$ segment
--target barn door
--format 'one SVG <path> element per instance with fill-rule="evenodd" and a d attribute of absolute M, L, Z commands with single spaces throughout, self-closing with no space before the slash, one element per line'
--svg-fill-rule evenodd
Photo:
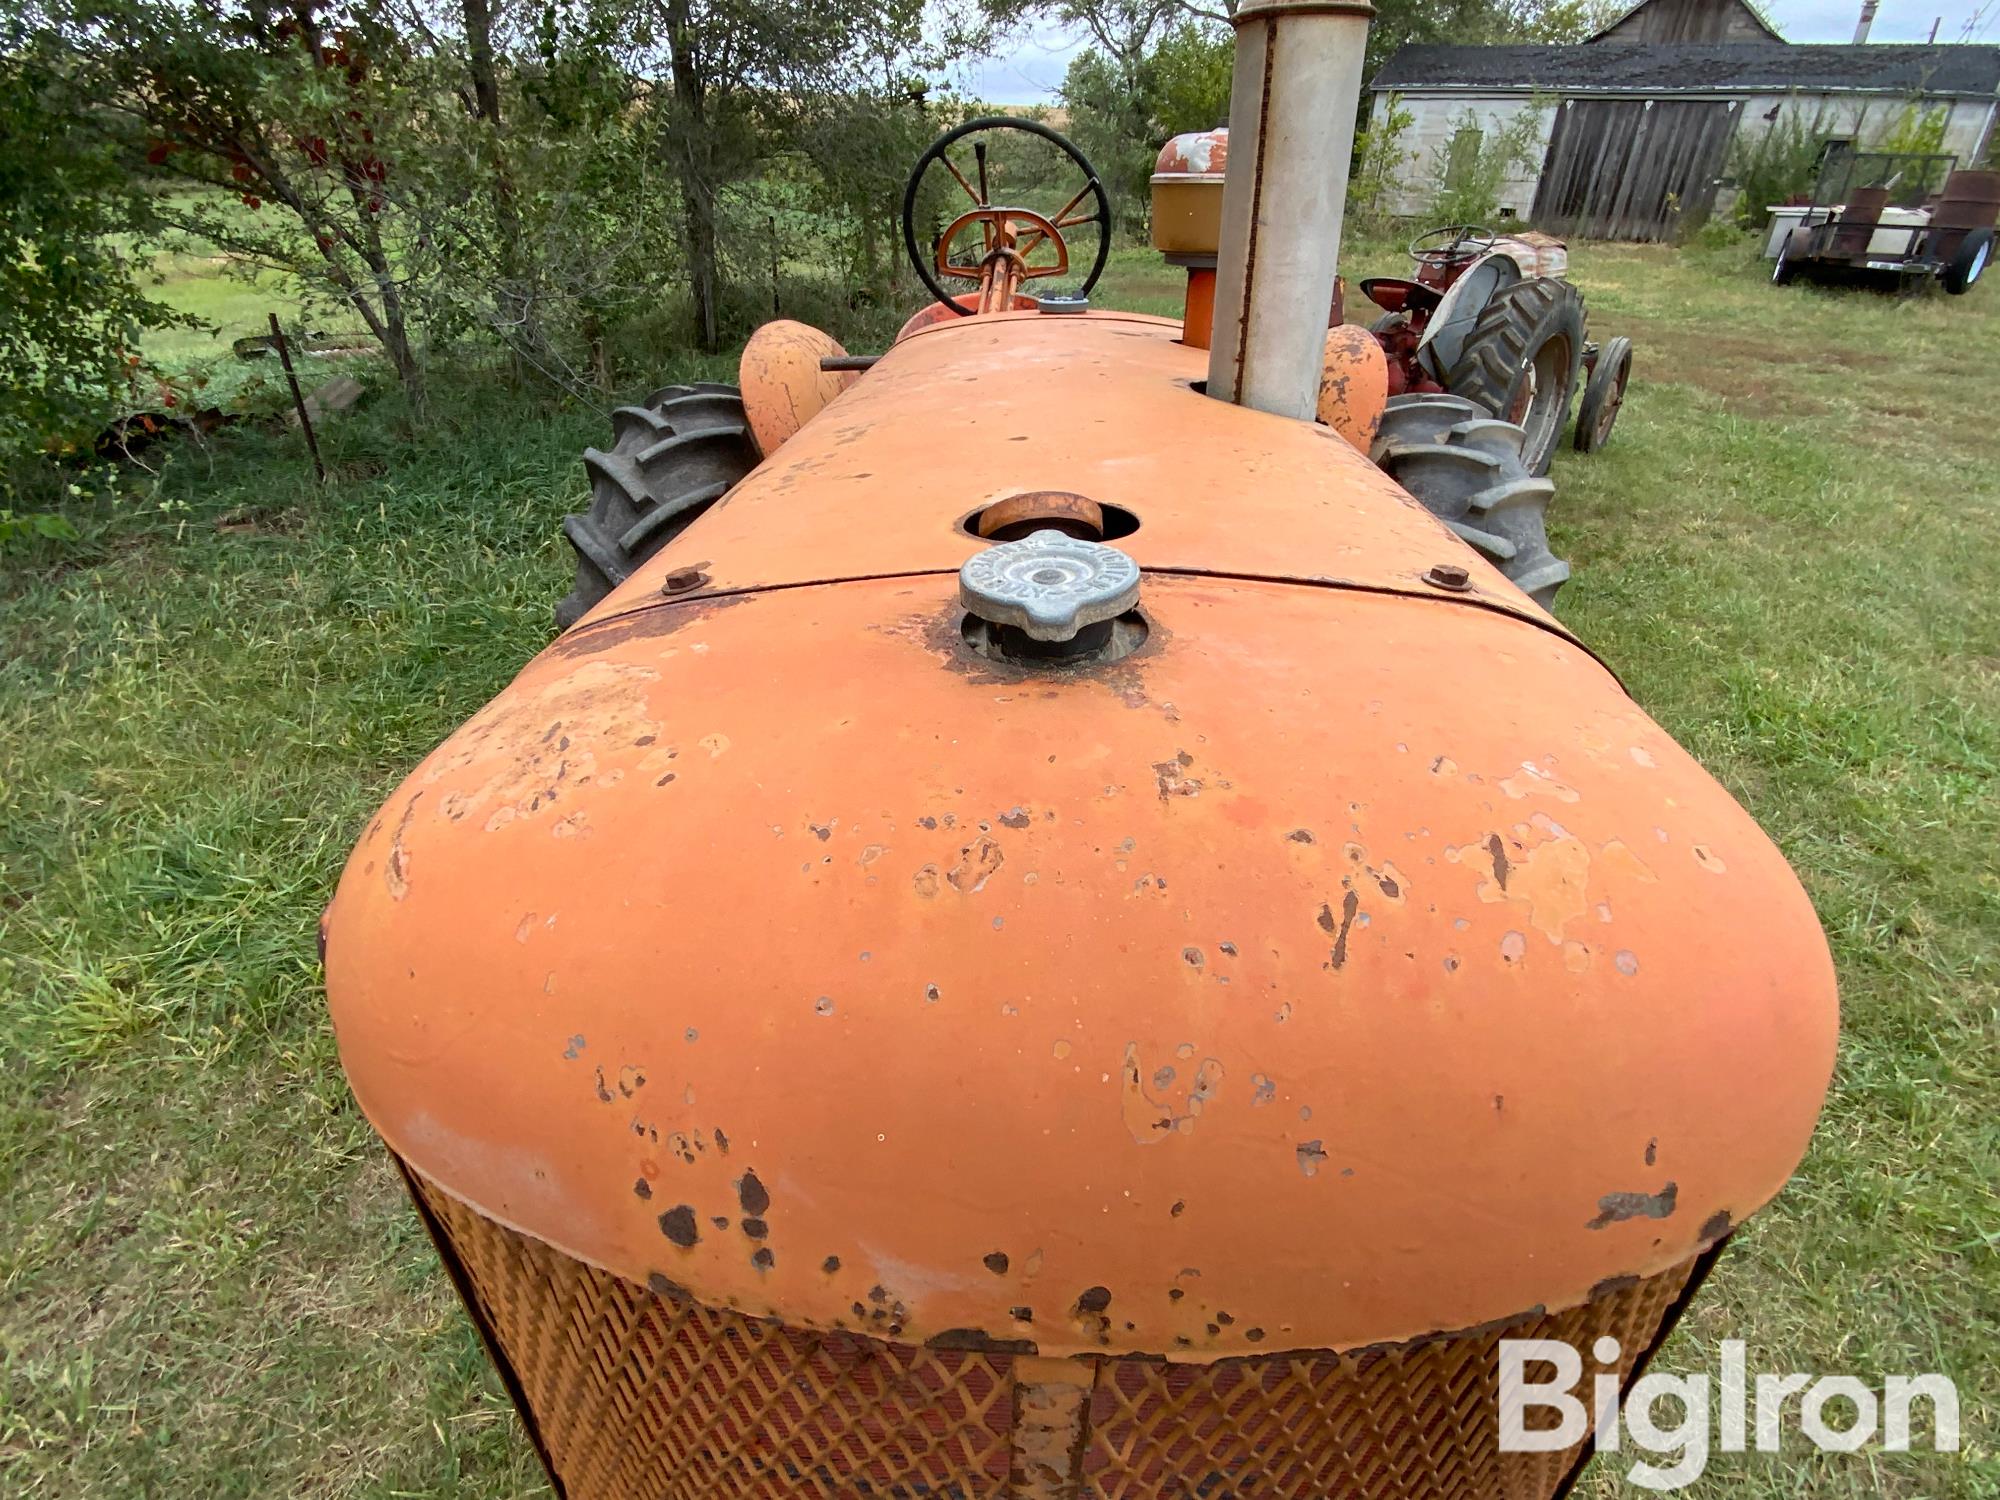
<path fill-rule="evenodd" d="M 1740 112 L 1740 101 L 1566 100 L 1559 107 L 1532 211 L 1535 224 L 1556 232 L 1580 237 L 1622 240 L 1662 240 L 1699 223 L 1710 213 Z"/>

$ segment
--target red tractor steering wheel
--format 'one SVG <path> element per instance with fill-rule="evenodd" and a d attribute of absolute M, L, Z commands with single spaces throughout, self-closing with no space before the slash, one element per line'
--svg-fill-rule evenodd
<path fill-rule="evenodd" d="M 907 184 L 901 217 L 906 250 L 921 280 L 939 303 L 962 315 L 1011 309 L 1016 289 L 1026 281 L 1066 276 L 1072 267 L 1063 231 L 1093 224 L 1099 227 L 1095 261 L 1074 295 L 1086 296 L 1100 277 L 1108 257 L 1112 219 L 1108 196 L 1093 166 L 1072 143 L 1053 130 L 1032 121 L 1007 117 L 980 117 L 941 135 L 919 158 Z M 1046 139 L 1072 160 L 1084 178 L 1083 186 L 1054 214 L 993 202 L 988 182 L 987 143 L 974 142 L 974 176 L 969 178 L 952 160 L 948 150 L 968 136 L 1004 129 Z M 920 251 L 916 230 L 918 199 L 926 171 L 940 163 L 973 205 L 957 216 L 935 239 L 930 257 Z M 943 277 L 978 283 L 977 306 L 970 306 L 944 287 Z M 961 245 L 977 227 L 978 243 Z"/>
<path fill-rule="evenodd" d="M 1447 225 L 1430 230 L 1413 239 L 1408 248 L 1412 260 L 1420 269 L 1431 267 L 1444 271 L 1462 267 L 1493 248 L 1498 238 L 1492 230 L 1483 225 Z"/>

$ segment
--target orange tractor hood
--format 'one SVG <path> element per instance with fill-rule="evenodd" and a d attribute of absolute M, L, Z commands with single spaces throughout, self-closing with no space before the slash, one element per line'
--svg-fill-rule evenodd
<path fill-rule="evenodd" d="M 368 1118 L 414 1171 L 484 1214 L 618 1275 L 715 1306 L 917 1343 L 1189 1358 L 1388 1343 L 1578 1304 L 1606 1284 L 1680 1264 L 1776 1194 L 1805 1149 L 1833 1063 L 1836 1005 L 1827 948 L 1799 884 L 1756 824 L 1563 631 L 1336 437 L 1199 396 L 1199 357 L 1148 320 L 1019 317 L 945 325 L 909 339 L 428 757 L 366 829 L 326 918 L 328 987 L 343 1061 Z M 1133 513 L 1146 643 L 1111 666 L 1054 671 L 975 656 L 962 638 L 956 568 L 983 545 L 957 523 L 996 496 L 1068 489 Z M 1469 570 L 1463 594 L 1422 582 L 1439 561 Z"/>
<path fill-rule="evenodd" d="M 1478 560 L 1398 486 L 1333 430 L 1210 399 L 1201 392 L 1207 353 L 1179 343 L 1180 323 L 1123 312 L 1057 316 L 1013 313 L 950 320 L 908 336 L 689 530 L 584 619 L 592 622 L 658 605 L 666 575 L 692 567 L 702 574 L 706 594 L 918 573 L 953 573 L 984 544 L 963 523 L 982 508 L 1023 492 L 1068 491 L 1130 512 L 1140 529 L 1112 539 L 1145 569 L 1393 590 L 1437 598 L 1422 575 L 1438 561 L 1467 564 L 1472 586 L 1460 597 L 1562 629 L 1552 617 Z"/>

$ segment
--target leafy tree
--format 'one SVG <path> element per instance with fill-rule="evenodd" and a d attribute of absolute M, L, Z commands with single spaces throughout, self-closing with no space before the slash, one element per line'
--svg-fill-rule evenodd
<path fill-rule="evenodd" d="M 428 26 L 420 0 L 409 0 L 401 22 L 406 33 L 421 37 L 435 106 L 422 119 L 428 171 L 398 184 L 399 207 L 415 216 L 436 263 L 423 287 L 426 324 L 437 338 L 482 327 L 510 349 L 522 367 L 574 393 L 598 393 L 611 386 L 606 331 L 650 307 L 678 261 L 668 185 L 658 170 L 645 82 L 623 66 L 628 41 L 621 6 L 530 0 L 509 19 L 480 0 L 461 0 L 455 15 Z"/>
<path fill-rule="evenodd" d="M 1407 135 L 1415 123 L 1415 113 L 1404 105 L 1400 95 L 1391 93 L 1384 101 L 1379 116 L 1372 114 L 1356 136 L 1353 168 L 1350 174 L 1346 202 L 1346 222 L 1360 233 L 1379 233 L 1386 227 L 1390 206 L 1401 185 L 1405 166 L 1412 154 L 1406 144 Z"/>
<path fill-rule="evenodd" d="M 1183 19 L 1167 29 L 1147 61 L 1145 74 L 1152 100 L 1156 130 L 1165 138 L 1187 131 L 1208 129 L 1226 122 L 1229 107 L 1234 57 L 1233 35 L 1224 28 Z"/>
<path fill-rule="evenodd" d="M 48 37 L 71 55 L 76 114 L 97 124 L 130 166 L 176 196 L 159 198 L 161 219 L 210 241 L 247 263 L 290 270 L 327 289 L 356 312 L 380 341 L 419 411 L 424 392 L 411 332 L 406 286 L 423 271 L 428 248 L 416 224 L 399 211 L 405 179 L 427 172 L 429 159 L 407 129 L 422 96 L 416 58 L 402 36 L 361 0 L 324 7 L 302 0 L 276 6 L 220 0 L 53 0 Z"/>
<path fill-rule="evenodd" d="M 923 0 L 774 0 L 640 0 L 627 17 L 628 69 L 648 82 L 647 98 L 660 156 L 677 189 L 696 340 L 703 349 L 719 348 L 723 331 L 723 208 L 727 192 L 759 175 L 774 158 L 811 142 L 818 158 L 825 161 L 824 141 L 811 138 L 819 127 L 855 129 L 851 110 L 870 94 L 852 88 L 858 78 L 893 76 L 923 54 Z M 890 93 L 873 94 L 878 106 L 886 105 Z"/>
<path fill-rule="evenodd" d="M 1215 24 L 1169 15 L 1134 50 L 1128 37 L 1119 55 L 1095 48 L 1077 54 L 1067 71 L 1061 93 L 1070 116 L 1069 132 L 1102 174 L 1121 222 L 1144 224 L 1149 204 L 1148 181 L 1159 147 L 1174 134 L 1218 125 L 1227 117 L 1234 43 L 1229 32 Z M 1134 28 L 1151 24 L 1146 13 L 1130 12 Z"/>
<path fill-rule="evenodd" d="M 128 357 L 140 332 L 181 321 L 140 289 L 135 257 L 121 247 L 122 237 L 147 226 L 152 208 L 101 141 L 82 129 L 69 108 L 61 61 L 38 53 L 22 36 L 0 33 L 0 300 L 7 312 L 0 320 L 0 453 L 10 457 L 54 441 L 74 441 L 107 414 L 128 371 Z"/>
<path fill-rule="evenodd" d="M 1615 20 L 1631 7 L 1622 0 L 1500 0 L 1498 26 L 1501 40 L 1523 43 L 1572 44 L 1584 42 Z"/>

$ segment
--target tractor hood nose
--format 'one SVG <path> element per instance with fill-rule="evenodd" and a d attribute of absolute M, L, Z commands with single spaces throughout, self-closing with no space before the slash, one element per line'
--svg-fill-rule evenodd
<path fill-rule="evenodd" d="M 631 1281 L 796 1326 L 1043 1353 L 1225 1354 L 1370 1346 L 1580 1304 L 1605 1286 L 1679 1266 L 1776 1193 L 1806 1145 L 1833 1059 L 1833 974 L 1811 909 L 1779 854 L 1737 805 L 1573 643 L 1516 613 L 1391 592 L 1150 570 L 1139 581 L 1141 637 L 1113 660 L 1027 659 L 982 647 L 956 570 L 661 601 L 570 631 L 420 766 L 361 839 L 328 919 L 327 981 L 344 1065 L 367 1115 L 414 1172 L 485 1216 Z M 1086 554 L 1087 592 L 1105 609 L 1127 607 L 1125 570 Z M 986 576 L 970 590 L 978 610 L 1007 590 Z"/>

